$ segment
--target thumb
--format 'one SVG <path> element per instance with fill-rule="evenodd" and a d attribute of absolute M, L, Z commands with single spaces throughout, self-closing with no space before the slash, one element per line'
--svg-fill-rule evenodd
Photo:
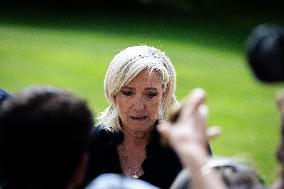
<path fill-rule="evenodd" d="M 158 133 L 159 131 L 161 135 L 162 134 L 164 137 L 168 138 L 170 133 L 171 125 L 171 124 L 167 122 L 164 122 L 160 123 L 157 127 Z"/>
<path fill-rule="evenodd" d="M 217 137 L 221 134 L 221 130 L 220 127 L 216 126 L 212 127 L 211 127 L 206 130 L 206 135 L 208 140 L 211 140 Z"/>

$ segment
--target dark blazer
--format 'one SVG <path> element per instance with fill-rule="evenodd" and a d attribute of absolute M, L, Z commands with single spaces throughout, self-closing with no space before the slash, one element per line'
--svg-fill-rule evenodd
<path fill-rule="evenodd" d="M 147 145 L 146 150 L 147 159 L 143 162 L 142 166 L 144 174 L 139 178 L 161 188 L 167 189 L 171 184 L 175 178 L 182 168 L 181 162 L 176 154 L 170 147 L 161 145 L 160 142 L 160 136 L 158 132 L 154 129 L 150 143 Z M 122 173 L 120 165 L 118 153 L 116 149 L 117 145 L 122 142 L 123 138 L 123 134 L 121 133 L 115 134 L 105 131 L 102 126 L 98 126 L 90 133 L 91 141 L 89 149 L 89 153 L 90 157 L 85 180 L 84 185 L 86 185 L 96 177 L 103 173 Z"/>

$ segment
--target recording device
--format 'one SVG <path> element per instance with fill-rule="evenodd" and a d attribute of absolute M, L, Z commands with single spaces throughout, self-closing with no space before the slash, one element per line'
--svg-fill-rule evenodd
<path fill-rule="evenodd" d="M 271 24 L 262 24 L 257 26 L 253 29 L 246 42 L 246 53 L 249 65 L 257 79 L 264 82 L 279 82 L 284 81 L 284 28 L 280 26 Z"/>

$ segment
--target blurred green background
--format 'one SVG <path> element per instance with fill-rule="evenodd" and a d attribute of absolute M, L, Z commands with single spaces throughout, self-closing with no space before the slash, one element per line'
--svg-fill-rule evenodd
<path fill-rule="evenodd" d="M 283 24 L 284 17 L 277 7 L 250 10 L 251 6 L 242 9 L 243 3 L 230 10 L 227 5 L 219 6 L 210 6 L 209 0 L 203 5 L 193 7 L 185 1 L 179 1 L 173 4 L 166 0 L 166 7 L 163 3 L 153 6 L 131 6 L 108 9 L 94 8 L 96 5 L 78 11 L 73 7 L 71 11 L 40 9 L 28 11 L 19 7 L 13 11 L 9 9 L 2 9 L 0 20 L 0 87 L 14 93 L 19 91 L 28 86 L 37 85 L 51 85 L 69 90 L 87 100 L 96 115 L 107 106 L 103 91 L 103 85 L 104 75 L 110 62 L 115 54 L 128 46 L 145 44 L 159 48 L 167 54 L 174 64 L 177 74 L 177 88 L 176 95 L 179 100 L 183 99 L 192 88 L 203 87 L 208 93 L 208 104 L 210 108 L 210 125 L 219 125 L 222 129 L 222 135 L 211 144 L 214 154 L 226 156 L 241 156 L 253 161 L 266 182 L 270 184 L 277 176 L 277 162 L 275 156 L 275 152 L 279 139 L 279 129 L 280 119 L 274 102 L 275 96 L 284 86 L 283 84 L 266 85 L 257 81 L 253 76 L 246 63 L 245 48 L 245 41 L 253 27 L 262 23 L 270 23 Z"/>

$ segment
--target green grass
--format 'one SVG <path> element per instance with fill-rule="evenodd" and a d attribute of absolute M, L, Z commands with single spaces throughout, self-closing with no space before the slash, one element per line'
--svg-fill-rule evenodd
<path fill-rule="evenodd" d="M 276 177 L 275 166 L 276 168 L 275 151 L 279 138 L 279 129 L 280 119 L 275 107 L 274 100 L 275 94 L 282 88 L 283 84 L 270 86 L 261 84 L 255 80 L 247 67 L 243 47 L 246 38 L 253 25 L 263 20 L 254 21 L 231 18 L 226 20 L 186 18 L 146 15 L 116 15 L 108 16 L 101 14 L 86 17 L 55 17 L 33 18 L 17 17 L 0 19 L 0 87 L 15 93 L 28 86 L 35 85 L 52 85 L 70 90 L 87 100 L 93 110 L 97 114 L 107 106 L 103 92 L 103 83 L 104 75 L 113 56 L 122 49 L 132 45 L 146 44 L 155 46 L 166 52 L 174 64 L 177 72 L 177 96 L 180 100 L 192 89 L 196 87 L 203 87 L 208 92 L 208 104 L 210 108 L 210 125 L 220 125 L 224 133 L 218 139 L 212 142 L 212 147 L 214 154 L 230 156 L 240 156 L 252 159 L 256 162 L 256 166 L 261 174 L 269 184 Z"/>

